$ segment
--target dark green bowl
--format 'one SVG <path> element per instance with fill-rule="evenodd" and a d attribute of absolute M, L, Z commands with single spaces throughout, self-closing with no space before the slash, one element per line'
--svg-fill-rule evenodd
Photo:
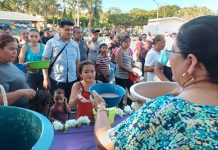
<path fill-rule="evenodd" d="M 8 150 L 13 150 L 17 149 L 24 150 L 47 150 L 51 149 L 52 143 L 53 145 L 54 133 L 53 126 L 47 118 L 37 112 L 22 108 L 10 106 L 0 106 L 0 129 L 1 127 L 0 134 L 0 141 L 1 149 Z"/>

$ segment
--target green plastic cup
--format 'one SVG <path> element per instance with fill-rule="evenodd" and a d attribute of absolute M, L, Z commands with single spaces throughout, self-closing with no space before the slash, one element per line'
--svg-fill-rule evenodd
<path fill-rule="evenodd" d="M 111 107 L 113 108 L 108 108 L 107 114 L 108 120 L 111 126 L 113 126 L 115 118 L 116 112 L 116 107 Z"/>

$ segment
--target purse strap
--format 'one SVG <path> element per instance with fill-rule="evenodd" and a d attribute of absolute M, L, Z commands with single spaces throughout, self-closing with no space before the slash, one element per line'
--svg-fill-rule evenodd
<path fill-rule="evenodd" d="M 3 102 L 4 106 L 8 106 L 8 103 L 6 93 L 4 88 L 0 83 L 0 90 L 3 98 Z"/>
<path fill-rule="evenodd" d="M 49 68 L 52 68 L 54 64 L 59 56 L 63 51 L 68 44 L 70 42 L 66 43 L 59 53 L 57 54 L 53 61 L 50 65 Z"/>

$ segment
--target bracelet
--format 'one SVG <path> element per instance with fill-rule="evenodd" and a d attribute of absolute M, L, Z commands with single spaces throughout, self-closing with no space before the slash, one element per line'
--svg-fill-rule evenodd
<path fill-rule="evenodd" d="M 106 113 L 107 109 L 102 107 L 98 109 L 97 112 L 97 113 L 101 111 L 105 111 Z"/>
<path fill-rule="evenodd" d="M 98 104 L 97 107 L 97 112 L 103 111 L 107 111 L 106 106 L 106 104 L 104 103 L 100 103 L 102 104 Z"/>
<path fill-rule="evenodd" d="M 97 108 L 101 108 L 102 107 L 106 108 L 106 103 L 101 103 L 97 105 Z"/>

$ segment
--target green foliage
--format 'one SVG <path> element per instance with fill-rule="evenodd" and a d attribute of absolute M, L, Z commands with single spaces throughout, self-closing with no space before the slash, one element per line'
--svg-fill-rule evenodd
<path fill-rule="evenodd" d="M 148 21 L 148 17 L 143 15 L 139 15 L 141 16 L 132 17 L 132 26 L 142 26 L 147 25 Z"/>
<path fill-rule="evenodd" d="M 166 5 L 159 8 L 159 16 L 162 17 L 171 17 L 175 16 L 175 13 L 181 9 L 179 6 L 175 5 L 170 5 L 172 6 L 168 5 Z"/>
<path fill-rule="evenodd" d="M 10 11 L 19 10 L 20 12 L 24 12 L 26 8 L 24 7 L 26 6 L 25 1 L 19 0 L 2 0 L 0 3 L 0 9 L 4 11 Z M 21 7 L 19 7 L 19 4 L 21 4 Z"/>
<path fill-rule="evenodd" d="M 175 15 L 184 19 L 188 19 L 187 20 L 200 16 L 207 15 L 213 15 L 212 11 L 209 9 L 205 7 L 199 7 L 195 6 L 193 7 L 189 7 L 183 8 L 178 11 L 177 11 Z"/>
<path fill-rule="evenodd" d="M 92 27 L 92 24 L 97 25 L 99 21 L 99 17 L 101 12 L 102 12 L 101 7 L 102 9 L 102 0 L 80 0 L 80 5 L 81 9 L 85 10 L 87 11 L 87 15 L 89 22 L 88 21 L 88 25 L 89 31 Z"/>
<path fill-rule="evenodd" d="M 141 9 L 135 9 L 137 8 L 133 9 L 129 12 L 129 16 L 130 15 L 132 19 L 131 18 L 132 22 L 131 20 L 132 23 L 132 26 L 143 26 L 147 24 L 148 22 L 148 11 Z"/>
<path fill-rule="evenodd" d="M 86 17 L 80 17 L 80 20 L 81 24 L 79 24 L 83 27 L 87 27 L 88 25 L 88 18 Z"/>
<path fill-rule="evenodd" d="M 109 15 L 109 19 L 108 23 L 110 23 L 116 26 L 122 26 L 126 28 L 132 27 L 135 26 L 142 26 L 146 25 L 148 21 L 148 17 L 144 15 L 127 14 L 126 14 L 111 14 L 113 15 Z"/>
<path fill-rule="evenodd" d="M 82 27 L 87 27 L 90 29 L 94 27 L 99 28 L 106 27 L 113 28 L 118 27 L 122 27 L 127 28 L 136 26 L 141 27 L 147 24 L 148 19 L 152 19 L 157 17 L 157 10 L 147 10 L 134 8 L 127 13 L 123 13 L 118 7 L 112 7 L 107 10 L 109 11 L 103 12 L 102 9 L 102 0 L 79 0 L 80 4 L 80 21 Z M 14 11 L 21 12 L 34 15 L 43 15 L 45 19 L 45 25 L 47 21 L 47 15 L 48 17 L 48 22 L 53 24 L 57 23 L 64 18 L 72 19 L 72 20 L 76 21 L 77 13 L 76 4 L 77 0 L 33 0 L 0 0 L 0 10 L 7 11 Z M 171 17 L 175 16 L 180 17 L 186 19 L 191 19 L 198 16 L 207 15 L 213 15 L 212 11 L 205 7 L 196 7 L 198 6 L 182 8 L 176 5 L 166 5 L 160 7 L 158 11 L 158 18 L 167 17 Z M 64 5 L 59 4 L 59 2 L 62 3 L 64 2 Z"/>
<path fill-rule="evenodd" d="M 147 16 L 149 11 L 147 11 L 143 9 L 133 8 L 135 9 L 130 10 L 129 14 L 133 16 L 144 16 L 142 15 Z"/>
<path fill-rule="evenodd" d="M 128 14 L 111 14 L 113 15 L 109 15 L 109 23 L 114 24 L 116 26 L 122 26 L 127 27 L 131 26 L 131 16 Z"/>
<path fill-rule="evenodd" d="M 106 13 L 109 14 L 121 14 L 122 12 L 119 8 L 115 7 L 110 7 Z"/>

